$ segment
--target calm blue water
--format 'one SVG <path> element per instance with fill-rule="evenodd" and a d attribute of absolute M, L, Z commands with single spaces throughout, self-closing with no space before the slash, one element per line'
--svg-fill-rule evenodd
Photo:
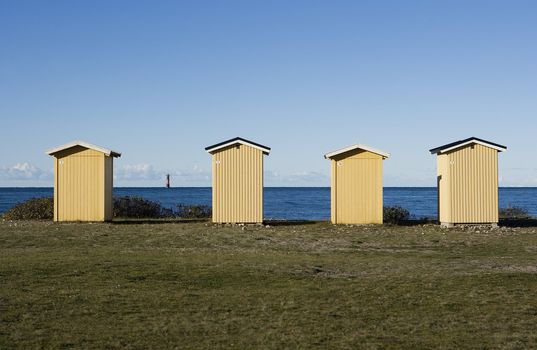
<path fill-rule="evenodd" d="M 328 220 L 330 216 L 330 188 L 276 187 L 266 187 L 265 192 L 265 219 L 312 220 Z M 159 202 L 165 207 L 171 208 L 178 204 L 196 204 L 211 205 L 211 188 L 188 188 L 114 188 L 114 196 L 139 196 Z M 400 205 L 408 209 L 414 218 L 429 217 L 433 218 L 437 216 L 437 209 L 436 188 L 410 187 L 386 187 L 384 191 L 384 205 Z M 499 193 L 500 207 L 517 206 L 527 209 L 532 215 L 537 216 L 537 188 L 500 188 Z M 4 212 L 15 204 L 34 197 L 53 196 L 53 188 L 0 188 L 0 213 Z"/>

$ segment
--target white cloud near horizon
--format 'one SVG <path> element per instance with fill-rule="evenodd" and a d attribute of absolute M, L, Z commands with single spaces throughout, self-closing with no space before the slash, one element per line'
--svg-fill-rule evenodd
<path fill-rule="evenodd" d="M 9 167 L 0 167 L 0 180 L 3 182 L 40 182 L 51 181 L 53 178 L 53 170 L 44 170 L 34 165 L 27 162 L 19 163 Z"/>
<path fill-rule="evenodd" d="M 114 168 L 114 186 L 119 187 L 139 187 L 164 186 L 166 174 L 171 174 L 172 187 L 189 186 L 196 186 L 211 187 L 211 171 L 195 164 L 189 169 L 161 169 L 147 163 L 118 166 Z M 11 166 L 0 167 L 0 186 L 43 186 L 48 187 L 53 185 L 53 170 L 41 168 L 28 162 L 22 162 Z M 267 170 L 264 173 L 265 186 L 272 187 L 326 187 L 330 186 L 329 174 L 318 171 L 308 171 L 282 172 Z M 537 168 L 505 168 L 500 170 L 499 185 L 503 187 L 537 187 Z M 429 176 L 428 171 L 411 174 L 384 175 L 384 186 L 421 186 L 432 187 L 436 185 L 434 177 Z"/>
<path fill-rule="evenodd" d="M 129 185 L 142 185 L 159 186 L 164 185 L 166 175 L 170 174 L 173 187 L 188 185 L 193 186 L 210 186 L 211 182 L 211 173 L 201 168 L 196 164 L 189 170 L 163 169 L 156 169 L 152 164 L 143 163 L 141 164 L 127 165 L 114 169 L 114 178 L 116 186 Z"/>
<path fill-rule="evenodd" d="M 157 180 L 162 178 L 163 174 L 162 172 L 155 170 L 153 166 L 149 164 L 137 164 L 133 165 L 127 165 L 114 169 L 114 180 L 119 181 L 134 181 L 153 180 Z"/>
<path fill-rule="evenodd" d="M 140 185 L 163 186 L 165 180 L 166 174 L 170 174 L 172 187 L 183 186 L 211 186 L 211 171 L 200 167 L 196 164 L 190 169 L 185 170 L 169 169 L 157 169 L 152 164 L 141 163 L 143 164 L 126 165 L 115 169 L 114 174 L 115 186 L 134 185 Z M 265 186 L 310 186 L 314 187 L 319 186 L 329 186 L 329 179 L 328 175 L 315 171 L 307 171 L 283 173 L 268 170 L 264 172 L 264 178 Z"/>
<path fill-rule="evenodd" d="M 537 168 L 505 168 L 500 172 L 499 181 L 499 186 L 512 187 L 537 187 Z"/>
<path fill-rule="evenodd" d="M 266 186 L 298 186 L 325 187 L 330 185 L 330 181 L 329 176 L 321 172 L 315 171 L 305 171 L 286 173 L 282 173 L 268 170 L 264 172 L 264 180 Z"/>

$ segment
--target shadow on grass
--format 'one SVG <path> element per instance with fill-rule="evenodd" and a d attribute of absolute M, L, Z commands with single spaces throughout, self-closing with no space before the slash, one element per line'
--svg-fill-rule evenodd
<path fill-rule="evenodd" d="M 504 218 L 499 220 L 499 224 L 500 226 L 511 227 L 537 227 L 537 218 Z"/>
<path fill-rule="evenodd" d="M 289 226 L 306 225 L 321 224 L 319 223 L 331 224 L 331 221 L 313 220 L 268 220 L 264 221 L 264 225 L 279 226 Z M 385 225 L 400 226 L 415 226 L 427 224 L 438 224 L 438 221 L 431 219 L 421 219 L 417 220 L 408 220 L 402 221 L 398 223 L 384 223 Z M 353 224 L 353 226 L 362 226 L 359 224 Z M 339 224 L 344 226 L 347 224 Z M 367 224 L 363 226 L 368 226 Z"/>
<path fill-rule="evenodd" d="M 124 219 L 118 218 L 120 219 L 114 219 L 111 223 L 115 225 L 126 225 L 149 224 L 159 224 L 182 223 L 194 223 L 209 222 L 209 219 L 179 219 L 181 218 L 173 219 L 153 219 L 149 218 L 143 219 Z"/>
<path fill-rule="evenodd" d="M 326 222 L 324 221 L 303 220 L 265 220 L 264 223 L 265 225 L 276 226 L 287 226 L 306 225 L 311 225 L 323 222 Z"/>
<path fill-rule="evenodd" d="M 386 223 L 384 224 L 389 224 L 397 226 L 415 226 L 428 224 L 432 224 L 436 225 L 439 224 L 437 220 L 433 219 L 417 219 L 413 220 L 405 220 L 398 223 Z"/>
<path fill-rule="evenodd" d="M 153 219 L 149 218 L 145 219 L 136 219 L 120 218 L 118 219 L 114 219 L 111 223 L 115 225 L 126 225 L 149 224 L 165 224 L 176 223 L 180 224 L 189 223 L 211 223 L 210 219 L 182 219 L 178 218 L 164 219 Z M 505 218 L 499 220 L 499 225 L 507 227 L 537 227 L 537 218 Z M 286 226 L 309 225 L 313 225 L 321 223 L 331 224 L 329 221 L 301 220 L 265 220 L 262 224 L 273 226 Z M 438 221 L 433 219 L 418 219 L 416 220 L 408 220 L 402 221 L 396 224 L 392 223 L 385 223 L 386 225 L 403 226 L 416 226 L 430 224 L 438 225 Z"/>
<path fill-rule="evenodd" d="M 499 220 L 499 226 L 510 227 L 537 227 L 537 218 L 504 218 Z M 440 223 L 436 220 L 430 219 L 421 219 L 417 220 L 409 220 L 398 223 L 397 225 L 404 226 L 412 226 L 428 224 L 433 224 L 437 225 Z"/>
<path fill-rule="evenodd" d="M 138 219 L 132 218 L 117 218 L 119 219 L 114 219 L 111 223 L 115 225 L 126 225 L 149 224 L 159 224 L 182 223 L 212 223 L 210 219 L 190 219 L 172 218 L 168 219 L 164 218 L 162 219 L 154 218 L 156 219 L 147 218 L 143 219 L 143 218 Z M 267 220 L 263 222 L 264 225 L 277 226 L 287 226 L 306 225 L 310 225 L 318 223 L 323 221 L 297 220 Z"/>
<path fill-rule="evenodd" d="M 308 225 L 321 224 L 319 223 L 331 224 L 331 221 L 315 220 L 265 220 L 264 223 L 265 225 L 276 226 L 287 226 Z M 400 226 L 415 226 L 427 224 L 438 224 L 437 220 L 427 219 L 422 219 L 418 220 L 408 220 L 402 221 L 398 223 L 384 223 L 385 225 Z M 359 224 L 355 224 L 352 226 L 362 226 Z M 339 224 L 344 226 L 348 224 L 346 224 Z"/>

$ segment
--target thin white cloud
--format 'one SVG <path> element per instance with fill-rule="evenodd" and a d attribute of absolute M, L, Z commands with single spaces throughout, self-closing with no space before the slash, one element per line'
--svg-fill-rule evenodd
<path fill-rule="evenodd" d="M 172 169 L 158 169 L 149 164 L 136 164 L 134 165 L 127 165 L 115 169 L 114 177 L 117 185 L 121 186 L 138 185 L 158 186 L 163 185 L 167 174 L 171 175 L 171 182 L 172 186 L 211 186 L 211 171 L 201 168 L 198 164 L 193 165 L 191 169 L 184 170 Z M 309 171 L 286 173 L 282 173 L 271 171 L 265 171 L 265 186 L 329 186 L 329 177 L 324 173 L 313 171 Z"/>
<path fill-rule="evenodd" d="M 155 170 L 153 166 L 149 164 L 136 164 L 134 165 L 126 165 L 116 169 L 115 168 L 114 175 L 115 180 L 124 181 L 135 181 L 154 180 L 158 180 L 163 178 L 164 172 Z"/>
<path fill-rule="evenodd" d="M 0 168 L 0 180 L 7 182 L 32 181 L 47 181 L 53 179 L 53 172 L 50 170 L 44 170 L 32 164 L 26 162 L 22 163 L 18 163 L 10 167 L 4 167 Z"/>
<path fill-rule="evenodd" d="M 306 171 L 287 173 L 281 173 L 273 171 L 265 171 L 264 175 L 265 177 L 265 184 L 268 186 L 329 186 L 330 182 L 329 177 L 325 174 L 321 172 L 313 171 Z"/>
<path fill-rule="evenodd" d="M 201 183 L 210 186 L 211 182 L 211 172 L 203 169 L 196 163 L 192 168 L 192 170 L 181 170 L 169 172 L 172 178 L 179 178 L 179 182 L 182 183 L 192 184 L 193 183 Z"/>
<path fill-rule="evenodd" d="M 203 168 L 196 164 L 185 170 L 171 169 L 159 169 L 150 164 L 142 163 L 141 164 L 125 165 L 114 169 L 115 186 L 163 186 L 167 174 L 171 175 L 172 186 L 211 186 L 211 171 Z M 52 169 L 42 169 L 28 162 L 24 162 L 9 166 L 0 167 L 0 186 L 52 186 L 53 174 Z M 266 186 L 330 186 L 329 175 L 318 171 L 280 172 L 267 170 L 264 174 Z M 416 171 L 403 174 L 395 174 L 385 173 L 384 178 L 384 186 L 436 186 L 436 177 L 428 170 L 420 172 Z M 499 186 L 524 186 L 533 187 L 537 186 L 537 170 L 533 168 L 505 168 L 500 170 Z"/>
<path fill-rule="evenodd" d="M 415 174 L 414 176 L 410 176 L 405 174 L 399 174 L 395 175 L 385 174 L 383 178 L 383 185 L 387 187 L 432 187 L 436 186 L 436 178 L 434 175 L 430 176 L 426 176 L 422 174 Z"/>
<path fill-rule="evenodd" d="M 168 173 L 171 177 L 172 186 L 192 185 L 199 186 L 210 186 L 211 180 L 211 172 L 200 168 L 197 164 L 193 166 L 191 170 L 162 169 L 158 169 L 149 164 L 136 164 L 134 165 L 126 165 L 115 169 L 114 178 L 119 185 L 136 183 L 138 185 L 163 185 L 166 176 Z"/>
<path fill-rule="evenodd" d="M 502 169 L 501 174 L 499 178 L 499 186 L 516 187 L 537 187 L 537 170 L 533 169 L 519 169 L 509 168 L 507 169 Z"/>

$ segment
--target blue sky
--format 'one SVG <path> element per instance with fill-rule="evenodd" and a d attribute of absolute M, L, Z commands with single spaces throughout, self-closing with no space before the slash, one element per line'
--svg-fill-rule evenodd
<path fill-rule="evenodd" d="M 124 153 L 115 163 L 115 186 L 162 186 L 164 173 L 171 173 L 174 186 L 210 186 L 210 158 L 203 147 L 239 135 L 273 148 L 265 163 L 267 186 L 328 186 L 329 165 L 322 154 L 358 142 L 390 152 L 392 157 L 386 161 L 384 177 L 386 186 L 435 186 L 435 158 L 426 151 L 430 148 L 473 135 L 509 146 L 500 156 L 500 184 L 504 186 L 537 186 L 537 160 L 534 154 L 537 143 L 537 1 L 200 1 L 93 1 L 8 1 L 0 2 L 0 186 L 52 186 L 52 159 L 43 153 L 47 149 L 79 138 Z"/>

